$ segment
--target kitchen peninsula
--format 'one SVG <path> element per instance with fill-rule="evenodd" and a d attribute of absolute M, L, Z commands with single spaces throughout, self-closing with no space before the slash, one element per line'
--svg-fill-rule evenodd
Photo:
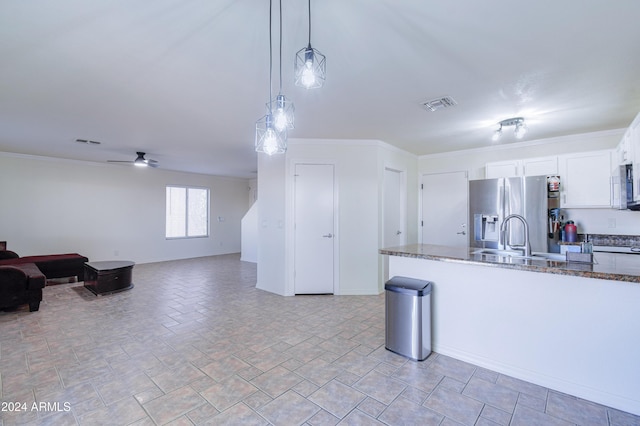
<path fill-rule="evenodd" d="M 640 415 L 640 256 L 596 253 L 592 264 L 501 256 L 478 253 L 478 249 L 416 244 L 383 249 L 379 252 L 388 257 L 389 276 L 405 276 L 432 281 L 432 347 L 434 351 L 569 394 Z"/>

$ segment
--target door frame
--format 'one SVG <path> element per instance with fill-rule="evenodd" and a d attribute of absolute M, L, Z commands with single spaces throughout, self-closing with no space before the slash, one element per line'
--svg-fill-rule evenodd
<path fill-rule="evenodd" d="M 400 173 L 400 203 L 401 207 L 400 218 L 400 223 L 402 235 L 402 244 L 407 244 L 407 217 L 408 213 L 407 202 L 408 204 L 407 170 L 395 167 L 385 164 L 383 170 L 381 186 L 379 192 L 381 195 L 379 203 L 380 220 L 379 223 L 379 236 L 378 243 L 381 249 L 384 244 L 385 226 L 386 225 L 385 210 L 386 203 L 384 190 L 385 184 L 386 172 L 389 171 Z M 379 255 L 379 261 L 378 274 L 382 280 L 379 284 L 379 290 L 381 293 L 384 289 L 384 284 L 389 278 L 389 256 Z"/>
<path fill-rule="evenodd" d="M 285 202 L 286 207 L 285 214 L 285 281 L 285 296 L 295 296 L 295 231 L 294 227 L 295 211 L 295 168 L 297 164 L 306 165 L 329 165 L 333 166 L 334 172 L 334 191 L 333 196 L 334 208 L 333 217 L 334 223 L 333 252 L 333 261 L 334 295 L 340 295 L 339 266 L 339 240 L 340 236 L 339 221 L 339 180 L 338 165 L 337 161 L 331 159 L 320 161 L 316 159 L 294 158 L 289 158 L 286 164 L 285 171 L 286 175 Z"/>
<path fill-rule="evenodd" d="M 383 172 L 382 196 L 381 227 L 381 239 L 380 244 L 384 245 L 384 240 L 386 221 L 385 213 L 386 199 L 384 191 L 386 186 L 384 180 L 388 171 L 399 173 L 400 181 L 400 222 L 401 240 L 400 245 L 405 245 L 407 242 L 407 174 L 406 170 L 398 169 L 398 168 L 386 165 Z"/>

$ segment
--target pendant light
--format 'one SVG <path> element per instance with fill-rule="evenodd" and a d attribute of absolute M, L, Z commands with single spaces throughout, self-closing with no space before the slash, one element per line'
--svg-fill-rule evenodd
<path fill-rule="evenodd" d="M 281 0 L 279 2 L 279 92 L 276 98 L 271 100 L 268 109 L 273 112 L 274 125 L 277 131 L 289 130 L 294 128 L 294 114 L 295 108 L 293 102 L 285 97 L 282 93 L 282 4 Z"/>
<path fill-rule="evenodd" d="M 287 148 L 287 134 L 286 127 L 283 131 L 278 131 L 275 126 L 272 105 L 272 101 L 267 104 L 267 114 L 256 122 L 255 146 L 255 150 L 269 155 L 286 153 Z M 269 99 L 272 100 L 272 39 L 271 35 L 272 31 L 271 27 L 272 17 L 272 0 L 270 0 L 269 7 Z"/>
<path fill-rule="evenodd" d="M 308 89 L 319 88 L 323 86 L 326 76 L 326 57 L 320 53 L 317 49 L 312 48 L 311 43 L 311 0 L 308 0 L 308 25 L 309 29 L 308 46 L 297 52 L 295 62 L 295 85 Z"/>

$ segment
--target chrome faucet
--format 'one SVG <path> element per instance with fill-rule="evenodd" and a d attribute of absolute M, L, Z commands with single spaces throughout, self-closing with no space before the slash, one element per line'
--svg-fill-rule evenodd
<path fill-rule="evenodd" d="M 519 219 L 523 223 L 524 229 L 524 236 L 525 240 L 523 246 L 510 246 L 513 247 L 524 248 L 524 256 L 531 257 L 531 249 L 529 237 L 529 226 L 526 220 L 523 216 L 516 214 L 511 214 L 506 217 L 501 224 L 500 231 L 502 235 L 503 249 L 506 250 L 507 243 L 506 242 L 506 230 L 507 222 L 512 219 Z"/>

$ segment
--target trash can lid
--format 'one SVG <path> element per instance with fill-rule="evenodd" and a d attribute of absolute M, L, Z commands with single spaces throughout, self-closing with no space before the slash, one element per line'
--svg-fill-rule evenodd
<path fill-rule="evenodd" d="M 431 293 L 432 283 L 429 281 L 406 277 L 396 276 L 385 282 L 385 290 L 418 296 L 423 296 Z"/>

